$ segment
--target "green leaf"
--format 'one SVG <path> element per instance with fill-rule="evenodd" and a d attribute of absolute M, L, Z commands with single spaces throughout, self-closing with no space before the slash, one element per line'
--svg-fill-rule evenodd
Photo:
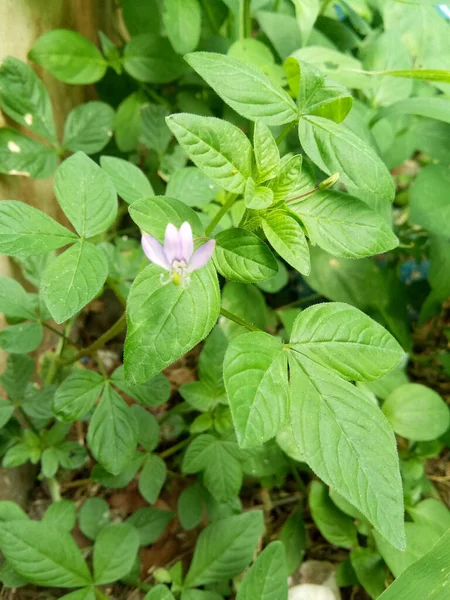
<path fill-rule="evenodd" d="M 2 312 L 9 317 L 21 319 L 37 319 L 33 300 L 33 296 L 25 291 L 20 283 L 9 277 L 0 277 L 0 312 Z"/>
<path fill-rule="evenodd" d="M 92 580 L 87 566 L 78 547 L 69 533 L 57 527 L 41 522 L 20 520 L 0 524 L 0 548 L 13 569 L 28 582 L 41 586 L 54 587 L 76 587 L 90 585 Z"/>
<path fill-rule="evenodd" d="M 244 283 L 249 282 L 263 281 L 275 276 L 278 270 L 278 266 L 275 258 L 268 247 L 261 238 L 249 231 L 237 228 L 231 228 L 215 235 L 216 243 L 214 262 L 219 272 L 226 278 Z"/>
<path fill-rule="evenodd" d="M 58 458 L 58 453 L 55 448 L 51 447 L 52 448 L 47 448 L 42 452 L 41 461 L 41 467 L 42 473 L 45 477 L 50 479 L 54 477 L 58 470 L 59 465 Z"/>
<path fill-rule="evenodd" d="M 428 498 L 421 501 L 412 507 L 407 509 L 414 522 L 420 525 L 424 525 L 430 528 L 437 529 L 442 536 L 450 527 L 450 511 L 443 502 L 434 498 Z"/>
<path fill-rule="evenodd" d="M 200 237 L 204 236 L 204 230 L 196 213 L 182 202 L 176 199 L 165 196 L 152 196 L 154 197 L 140 199 L 132 204 L 129 208 L 129 212 L 132 219 L 141 229 L 150 234 L 162 243 L 164 239 L 166 227 L 170 223 L 179 228 L 185 221 L 190 222 L 194 237 Z"/>
<path fill-rule="evenodd" d="M 2 500 L 0 503 L 0 523 L 11 521 L 24 520 L 29 520 L 28 516 L 20 506 L 16 503 L 12 501 Z"/>
<path fill-rule="evenodd" d="M 281 161 L 278 175 L 268 183 L 269 187 L 274 191 L 274 202 L 277 203 L 290 197 L 296 190 L 300 181 L 303 159 L 302 155 L 296 155 L 294 156 L 286 155 Z"/>
<path fill-rule="evenodd" d="M 426 81 L 430 81 L 446 83 L 450 83 L 450 70 L 440 69 L 410 69 L 408 70 L 388 70 L 369 73 L 370 75 L 381 76 L 386 76 L 417 79 Z"/>
<path fill-rule="evenodd" d="M 61 383 L 55 394 L 52 406 L 53 410 L 60 420 L 68 422 L 78 421 L 92 409 L 102 392 L 105 381 L 98 373 L 90 370 L 78 369 Z"/>
<path fill-rule="evenodd" d="M 135 416 L 139 426 L 138 444 L 142 446 L 147 452 L 152 452 L 157 447 L 159 440 L 159 425 L 152 413 L 151 413 L 143 407 L 136 404 L 132 404 L 131 409 Z"/>
<path fill-rule="evenodd" d="M 196 546 L 193 559 L 184 584 L 188 587 L 195 587 L 220 580 L 228 579 L 242 572 L 248 565 L 264 528 L 262 515 L 261 511 L 252 511 L 243 514 L 223 519 L 206 527 L 199 536 Z"/>
<path fill-rule="evenodd" d="M 69 500 L 61 500 L 51 504 L 46 511 L 42 519 L 43 522 L 63 529 L 65 531 L 69 532 L 74 528 L 76 521 L 76 504 Z"/>
<path fill-rule="evenodd" d="M 253 121 L 260 119 L 269 125 L 281 125 L 292 121 L 298 118 L 298 112 L 294 102 L 286 91 L 274 84 L 270 78 L 258 69 L 232 57 L 210 52 L 196 52 L 185 57 L 188 63 L 214 90 L 220 97 L 240 115 Z"/>
<path fill-rule="evenodd" d="M 340 192 L 329 191 L 318 192 L 293 204 L 290 209 L 300 217 L 306 228 L 311 242 L 318 245 L 328 252 L 338 256 L 350 258 L 359 258 L 389 251 L 398 246 L 398 240 L 385 220 L 381 215 L 370 208 L 361 200 Z"/>
<path fill-rule="evenodd" d="M 330 371 L 313 362 L 304 356 L 299 360 L 297 352 L 290 355 L 291 419 L 293 432 L 307 463 L 325 483 L 333 488 L 365 515 L 368 519 L 392 544 L 401 549 L 405 547 L 403 516 L 403 497 L 395 438 L 387 420 L 379 409 L 368 396 Z"/>
<path fill-rule="evenodd" d="M 109 177 L 96 163 L 81 152 L 78 152 L 62 163 L 56 174 L 55 181 L 55 194 L 62 209 L 81 237 L 92 237 L 105 231 L 114 220 L 117 213 L 117 196 L 113 185 Z"/>
<path fill-rule="evenodd" d="M 329 175 L 339 171 L 340 181 L 353 190 L 357 190 L 374 198 L 381 198 L 387 201 L 393 201 L 395 193 L 395 188 L 389 172 L 381 160 L 370 146 L 343 125 L 321 117 L 311 116 L 305 116 L 300 119 L 299 126 L 299 136 L 303 149 L 311 160 L 323 171 Z"/>
<path fill-rule="evenodd" d="M 407 568 L 388 588 L 379 598 L 379 600 L 396 600 L 402 598 L 410 598 L 414 596 L 428 600 L 443 598 L 446 593 L 445 588 L 449 587 L 448 571 L 450 562 L 450 529 L 437 542 L 429 551 L 412 565 Z"/>
<path fill-rule="evenodd" d="M 377 117 L 387 117 L 403 115 L 407 114 L 424 117 L 441 121 L 450 125 L 450 100 L 438 96 L 436 97 L 417 97 L 401 100 L 378 112 Z"/>
<path fill-rule="evenodd" d="M 161 584 L 156 586 L 149 592 L 148 592 L 144 598 L 144 600 L 175 600 L 175 598 L 168 588 L 165 585 Z"/>
<path fill-rule="evenodd" d="M 176 198 L 188 206 L 199 207 L 209 203 L 216 198 L 219 187 L 215 184 L 199 169 L 195 167 L 185 167 L 173 173 L 170 177 L 166 190 L 166 196 Z"/>
<path fill-rule="evenodd" d="M 124 365 L 120 365 L 111 376 L 111 382 L 119 388 L 123 392 L 138 402 L 147 406 L 159 406 L 166 403 L 169 399 L 171 390 L 170 383 L 165 375 L 159 374 L 143 384 L 130 386 L 125 383 Z"/>
<path fill-rule="evenodd" d="M 7 359 L 7 369 L 0 377 L 0 383 L 7 393 L 10 400 L 16 401 L 24 399 L 25 391 L 34 372 L 34 360 L 30 357 L 26 355 L 18 355 L 10 354 Z"/>
<path fill-rule="evenodd" d="M 93 454 L 103 467 L 115 475 L 119 474 L 134 456 L 136 448 L 138 435 L 138 425 L 133 413 L 121 397 L 108 385 L 104 391 L 100 402 L 90 422 L 87 437 L 90 448 Z"/>
<path fill-rule="evenodd" d="M 334 371 L 346 379 L 360 381 L 377 379 L 393 369 L 404 358 L 404 352 L 388 331 L 368 316 L 356 308 L 343 303 L 332 302 L 314 305 L 303 311 L 294 323 L 290 339 L 290 347 L 295 353 L 308 358 L 318 364 Z"/>
<path fill-rule="evenodd" d="M 200 38 L 201 28 L 201 8 L 198 0 L 164 0 L 163 5 L 163 22 L 169 39 L 173 47 L 177 53 L 183 55 L 194 50 L 197 46 Z"/>
<path fill-rule="evenodd" d="M 310 266 L 309 247 L 302 229 L 298 222 L 287 211 L 281 210 L 277 210 L 264 215 L 263 226 L 263 230 L 268 240 L 272 246 L 284 260 L 301 273 L 307 275 L 310 273 Z"/>
<path fill-rule="evenodd" d="M 140 508 L 127 519 L 126 523 L 133 525 L 139 533 L 141 546 L 148 546 L 157 540 L 162 534 L 168 524 L 172 519 L 174 515 L 172 511 L 161 510 L 154 508 Z"/>
<path fill-rule="evenodd" d="M 79 105 L 70 112 L 65 123 L 62 147 L 73 152 L 82 151 L 88 154 L 94 154 L 100 152 L 108 143 L 113 135 L 114 111 L 109 105 L 103 102 L 93 101 Z"/>
<path fill-rule="evenodd" d="M 29 323 L 23 323 L 7 327 L 0 332 L 0 348 L 10 353 L 23 354 L 33 351 L 41 344 L 43 337 L 43 329 L 41 324 L 37 322 L 31 322 Z"/>
<path fill-rule="evenodd" d="M 235 443 L 218 440 L 210 434 L 203 434 L 194 439 L 189 446 L 183 459 L 182 471 L 186 473 L 196 473 L 204 470 L 204 483 L 208 490 L 217 502 L 227 502 L 238 495 L 242 482 L 242 470 L 238 459 L 236 455 L 237 447 Z"/>
<path fill-rule="evenodd" d="M 323 45 L 309 45 L 293 52 L 293 56 L 297 59 L 311 64 L 317 67 L 326 75 L 338 83 L 349 88 L 364 89 L 368 83 L 368 78 L 366 74 L 361 73 L 362 67 L 362 63 L 350 54 L 341 52 L 332 47 L 326 47 Z"/>
<path fill-rule="evenodd" d="M 241 130 L 229 122 L 211 117 L 204 117 L 180 112 L 167 118 L 167 124 L 182 147 L 197 167 L 201 169 L 209 178 L 223 188 L 233 193 L 239 193 L 243 191 L 247 178 L 252 175 L 252 148 L 249 140 Z"/>
<path fill-rule="evenodd" d="M 202 522 L 203 514 L 203 503 L 201 490 L 197 483 L 184 489 L 178 498 L 177 507 L 177 515 L 183 529 L 188 530 L 194 529 L 196 527 Z"/>
<path fill-rule="evenodd" d="M 123 56 L 123 65 L 126 72 L 138 81 L 159 84 L 168 83 L 178 78 L 185 72 L 186 68 L 182 58 L 175 53 L 171 45 L 167 39 L 146 34 L 134 37 L 126 44 Z"/>
<path fill-rule="evenodd" d="M 236 338 L 229 344 L 224 363 L 224 379 L 238 441 L 241 447 L 256 446 L 275 436 L 279 429 L 284 425 L 289 407 L 289 395 L 287 375 L 287 354 L 283 345 L 277 338 L 265 333 L 251 332 Z"/>
<path fill-rule="evenodd" d="M 262 30 L 265 34 L 279 55 L 282 60 L 288 57 L 294 51 L 302 46 L 301 36 L 299 27 L 295 18 L 289 14 L 272 12 L 268 10 L 266 11 L 258 11 L 256 15 Z"/>
<path fill-rule="evenodd" d="M 145 457 L 144 453 L 136 452 L 131 460 L 118 475 L 113 475 L 105 470 L 104 468 L 97 464 L 92 471 L 92 476 L 93 480 L 108 488 L 115 489 L 119 489 L 124 487 L 132 481 L 141 467 Z"/>
<path fill-rule="evenodd" d="M 109 524 L 110 516 L 110 511 L 108 503 L 102 498 L 95 497 L 93 498 L 89 498 L 83 502 L 79 512 L 79 525 L 80 529 L 85 536 L 94 541 L 102 529 Z"/>
<path fill-rule="evenodd" d="M 29 65 L 13 57 L 7 57 L 3 59 L 0 71 L 0 107 L 8 116 L 18 123 L 54 143 L 57 141 L 50 98 L 45 87 Z"/>
<path fill-rule="evenodd" d="M 57 79 L 65 83 L 74 84 L 89 84 L 94 83 L 102 79 L 107 69 L 107 63 L 93 43 L 75 31 L 64 29 L 55 29 L 44 34 L 38 39 L 29 53 L 29 58 L 47 70 Z"/>
<path fill-rule="evenodd" d="M 249 323 L 259 328 L 264 329 L 266 325 L 266 306 L 264 297 L 260 291 L 254 286 L 250 284 L 246 285 L 234 282 L 227 282 L 222 291 L 222 304 L 223 308 L 240 317 Z M 224 318 L 219 322 L 228 339 L 231 339 L 239 335 L 247 332 L 246 328 Z"/>
<path fill-rule="evenodd" d="M 142 127 L 139 140 L 149 148 L 155 150 L 161 157 L 165 153 L 172 138 L 172 135 L 166 123 L 166 117 L 170 114 L 166 107 L 158 104 L 149 104 L 147 103 L 143 105 L 141 113 L 142 121 Z"/>
<path fill-rule="evenodd" d="M 261 210 L 269 207 L 273 203 L 274 197 L 273 190 L 268 187 L 262 186 L 257 187 L 253 179 L 249 178 L 246 183 L 244 197 L 245 204 L 247 208 L 255 210 Z"/>
<path fill-rule="evenodd" d="M 382 410 L 391 424 L 393 429 L 397 434 L 410 440 L 419 441 L 435 440 L 446 432 L 450 424 L 450 411 L 444 400 L 438 393 L 422 384 L 414 383 L 405 383 L 393 391 L 383 403 Z"/>
<path fill-rule="evenodd" d="M 132 286 L 128 299 L 128 327 L 125 348 L 125 376 L 131 385 L 145 382 L 180 357 L 207 336 L 218 318 L 220 306 L 220 294 L 216 273 L 210 262 L 207 266 L 193 273 L 190 284 L 185 288 L 173 284 L 163 285 L 160 280 L 161 269 L 151 264 L 139 274 Z M 160 315 L 156 321 L 152 316 L 156 314 Z"/>
<path fill-rule="evenodd" d="M 14 405 L 7 400 L 0 397 L 0 428 L 2 428 L 10 419 L 14 412 Z"/>
<path fill-rule="evenodd" d="M 131 570 L 136 559 L 139 547 L 139 536 L 135 528 L 126 523 L 119 523 L 105 526 L 98 535 L 94 544 L 93 559 L 94 581 L 96 585 L 107 584 L 125 577 Z"/>
<path fill-rule="evenodd" d="M 420 172 L 410 188 L 410 218 L 413 223 L 420 225 L 424 228 L 437 235 L 448 237 L 450 236 L 450 204 L 447 193 L 450 182 L 450 168 L 443 165 L 429 165 Z"/>
<path fill-rule="evenodd" d="M 100 162 L 102 169 L 109 175 L 117 193 L 126 202 L 130 204 L 142 198 L 153 196 L 154 194 L 151 184 L 141 169 L 140 169 L 128 161 L 118 158 L 110 156 L 102 156 Z"/>
<path fill-rule="evenodd" d="M 55 150 L 13 129 L 5 127 L 0 128 L 0 174 L 13 175 L 19 175 L 36 179 L 45 179 L 51 176 L 54 172 L 58 165 L 58 158 Z"/>
<path fill-rule="evenodd" d="M 108 265 L 106 257 L 102 250 L 88 242 L 80 241 L 72 246 L 48 265 L 43 275 L 41 285 L 42 296 L 54 320 L 58 323 L 62 323 L 74 315 L 90 302 L 101 290 L 108 274 Z"/>
<path fill-rule="evenodd" d="M 280 155 L 277 144 L 270 130 L 263 121 L 259 120 L 255 122 L 253 140 L 255 158 L 260 182 L 266 181 L 275 177 L 278 173 L 280 165 Z"/>
<path fill-rule="evenodd" d="M 325 485 L 318 481 L 312 481 L 310 488 L 308 497 L 311 514 L 316 525 L 325 539 L 332 544 L 340 547 L 351 548 L 358 545 L 357 536 L 357 530 L 353 520 L 338 509 L 331 500 Z"/>
<path fill-rule="evenodd" d="M 96 600 L 95 591 L 93 587 L 86 588 L 80 589 L 65 595 L 60 600 Z"/>
<path fill-rule="evenodd" d="M 256 561 L 248 571 L 238 590 L 237 600 L 277 600 L 286 599 L 288 595 L 288 576 L 286 564 L 284 547 L 282 543 L 278 541 L 274 541 L 269 544 L 258 557 Z"/>
<path fill-rule="evenodd" d="M 142 118 L 141 113 L 146 101 L 146 97 L 142 92 L 138 91 L 130 95 L 119 104 L 116 114 L 114 127 L 115 133 L 115 140 L 120 151 L 123 152 L 129 152 L 135 150 L 138 144 L 141 133 L 142 125 Z"/>
<path fill-rule="evenodd" d="M 350 558 L 351 564 L 357 576 L 359 581 L 367 592 L 372 598 L 378 598 L 383 592 L 385 588 L 385 583 L 387 576 L 387 568 L 381 557 L 378 553 L 374 552 L 367 548 L 354 548 L 350 554 Z"/>
<path fill-rule="evenodd" d="M 76 235 L 39 210 L 15 200 L 3 200 L 0 204 L 0 252 L 9 256 L 20 257 L 32 256 L 36 254 L 43 254 L 68 244 L 77 239 Z"/>
<path fill-rule="evenodd" d="M 306 46 L 312 33 L 312 30 L 320 11 L 320 4 L 319 0 L 293 0 L 298 25 L 300 29 L 302 42 L 302 46 Z"/>
<path fill-rule="evenodd" d="M 164 460 L 157 455 L 151 454 L 145 460 L 139 481 L 139 490 L 142 496 L 146 499 L 149 504 L 153 504 L 157 501 L 165 481 L 167 469 Z"/>
<path fill-rule="evenodd" d="M 301 115 L 313 115 L 330 119 L 338 123 L 342 122 L 350 111 L 353 104 L 353 97 L 346 88 L 325 75 L 313 65 L 291 56 L 285 61 L 284 65 L 292 93 L 296 96 Z"/>
<path fill-rule="evenodd" d="M 299 568 L 306 551 L 306 531 L 302 513 L 300 509 L 297 509 L 285 522 L 281 530 L 280 539 L 284 546 L 288 573 L 290 575 Z"/>

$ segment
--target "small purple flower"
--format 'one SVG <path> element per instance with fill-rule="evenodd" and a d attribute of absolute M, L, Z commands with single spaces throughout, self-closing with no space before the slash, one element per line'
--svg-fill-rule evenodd
<path fill-rule="evenodd" d="M 161 276 L 161 282 L 166 284 L 172 281 L 176 285 L 187 286 L 190 281 L 190 273 L 205 266 L 213 254 L 215 246 L 215 240 L 209 240 L 194 252 L 194 241 L 191 227 L 188 222 L 184 222 L 181 226 L 179 230 L 172 224 L 167 225 L 165 232 L 164 247 L 154 238 L 148 234 L 144 233 L 141 240 L 144 253 L 151 262 L 168 271 L 169 277 L 165 279 L 163 273 Z"/>

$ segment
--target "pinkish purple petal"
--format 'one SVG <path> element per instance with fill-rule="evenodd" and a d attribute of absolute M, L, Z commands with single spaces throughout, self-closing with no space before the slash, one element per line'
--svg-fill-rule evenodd
<path fill-rule="evenodd" d="M 181 226 L 179 232 L 179 236 L 181 247 L 181 257 L 188 264 L 193 254 L 194 247 L 192 230 L 190 225 L 188 222 L 184 222 Z"/>
<path fill-rule="evenodd" d="M 170 265 L 167 259 L 162 246 L 157 240 L 148 234 L 143 234 L 141 241 L 143 250 L 148 259 L 153 263 L 161 267 L 166 270 L 170 270 Z"/>
<path fill-rule="evenodd" d="M 169 223 L 166 228 L 165 232 L 164 247 L 164 252 L 168 261 L 170 264 L 176 259 L 180 258 L 181 249 L 180 238 L 178 230 L 173 224 Z"/>
<path fill-rule="evenodd" d="M 199 269 L 205 266 L 212 256 L 215 247 L 216 241 L 214 240 L 209 240 L 205 244 L 195 251 L 188 265 L 188 273 Z"/>

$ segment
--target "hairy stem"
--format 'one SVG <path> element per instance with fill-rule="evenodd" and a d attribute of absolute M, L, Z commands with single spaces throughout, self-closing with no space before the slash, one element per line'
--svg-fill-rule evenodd
<path fill-rule="evenodd" d="M 47 483 L 48 487 L 52 500 L 52 502 L 57 502 L 61 500 L 61 489 L 59 483 L 54 477 L 52 478 L 47 479 Z"/>
<path fill-rule="evenodd" d="M 292 122 L 287 124 L 283 130 L 277 137 L 275 141 L 277 141 L 276 142 L 278 146 L 281 142 L 288 134 L 292 129 L 296 123 L 295 121 Z"/>
<path fill-rule="evenodd" d="M 75 362 L 86 356 L 90 356 L 100 349 L 109 341 L 115 337 L 125 329 L 126 325 L 126 314 L 124 313 L 110 328 L 92 344 L 86 348 L 81 350 L 76 356 L 72 358 L 68 361 L 62 364 L 71 364 Z"/>
<path fill-rule="evenodd" d="M 222 218 L 228 211 L 232 206 L 236 200 L 238 196 L 237 194 L 230 194 L 227 200 L 212 219 L 208 226 L 206 227 L 205 232 L 208 237 L 213 231 Z"/>
<path fill-rule="evenodd" d="M 242 44 L 245 38 L 251 37 L 251 13 L 250 8 L 251 0 L 240 0 L 239 17 L 239 38 Z"/>
<path fill-rule="evenodd" d="M 60 337 L 64 339 L 65 342 L 77 348 L 77 345 L 72 339 L 61 332 L 47 323 L 43 321 L 41 321 L 41 325 L 47 329 L 51 331 Z"/>
<path fill-rule="evenodd" d="M 226 318 L 234 322 L 239 325 L 240 325 L 253 332 L 257 331 L 261 332 L 262 330 L 255 326 L 247 322 L 236 315 L 228 311 L 222 307 L 220 310 L 220 314 Z"/>

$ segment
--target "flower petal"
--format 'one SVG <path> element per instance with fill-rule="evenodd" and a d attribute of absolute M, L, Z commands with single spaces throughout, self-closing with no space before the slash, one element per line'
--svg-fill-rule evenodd
<path fill-rule="evenodd" d="M 165 232 L 164 247 L 164 252 L 169 263 L 171 264 L 174 260 L 179 258 L 181 251 L 181 247 L 179 233 L 178 229 L 173 224 L 169 223 L 166 228 Z"/>
<path fill-rule="evenodd" d="M 195 251 L 188 265 L 188 273 L 199 269 L 205 266 L 213 254 L 216 242 L 215 240 L 209 240 L 205 244 Z"/>
<path fill-rule="evenodd" d="M 188 222 L 184 222 L 181 226 L 179 232 L 179 236 L 181 247 L 181 255 L 179 258 L 183 259 L 188 264 L 193 254 L 194 247 L 192 230 L 190 225 Z"/>
<path fill-rule="evenodd" d="M 150 261 L 166 270 L 170 271 L 170 265 L 167 259 L 163 248 L 161 244 L 154 238 L 148 234 L 143 234 L 141 240 L 142 247 L 145 254 Z"/>

